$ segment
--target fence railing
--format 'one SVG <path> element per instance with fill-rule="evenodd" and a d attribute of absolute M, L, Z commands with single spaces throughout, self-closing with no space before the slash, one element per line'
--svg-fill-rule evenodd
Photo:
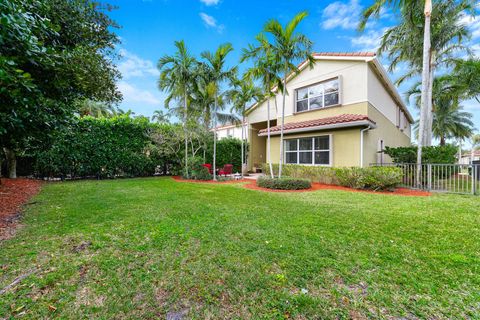
<path fill-rule="evenodd" d="M 374 163 L 370 166 L 393 166 L 402 169 L 403 173 L 402 184 L 406 187 L 416 189 L 421 189 L 430 191 L 445 192 L 464 194 L 478 194 L 480 191 L 480 165 L 476 164 L 426 164 L 418 165 L 414 163 Z"/>

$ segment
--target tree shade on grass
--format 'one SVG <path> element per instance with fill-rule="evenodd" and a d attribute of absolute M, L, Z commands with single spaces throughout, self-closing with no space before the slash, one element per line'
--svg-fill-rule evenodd
<path fill-rule="evenodd" d="M 296 318 L 381 318 L 394 317 L 417 318 L 475 318 L 478 314 L 480 276 L 479 261 L 480 243 L 477 237 L 480 218 L 476 210 L 478 198 L 466 196 L 441 195 L 428 197 L 407 197 L 334 191 L 285 194 L 268 193 L 245 189 L 240 185 L 215 185 L 178 183 L 166 177 L 107 181 L 88 181 L 47 184 L 25 212 L 24 225 L 15 238 L 0 244 L 0 289 L 13 282 L 15 278 L 31 270 L 35 272 L 1 296 L 0 314 L 7 317 L 23 312 L 27 318 L 43 318 L 54 315 L 65 318 L 153 318 L 175 313 L 185 314 L 185 318 L 266 318 L 271 319 Z"/>

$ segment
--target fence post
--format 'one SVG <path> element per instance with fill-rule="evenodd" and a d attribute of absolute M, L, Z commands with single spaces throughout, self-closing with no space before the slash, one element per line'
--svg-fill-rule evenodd
<path fill-rule="evenodd" d="M 430 192 L 432 189 L 432 166 L 433 165 L 429 164 L 427 166 L 427 174 L 428 178 L 427 176 L 428 185 L 427 187 Z"/>
<path fill-rule="evenodd" d="M 477 165 L 472 164 L 472 186 L 471 191 L 472 189 L 472 195 L 475 195 L 476 193 L 477 174 Z"/>

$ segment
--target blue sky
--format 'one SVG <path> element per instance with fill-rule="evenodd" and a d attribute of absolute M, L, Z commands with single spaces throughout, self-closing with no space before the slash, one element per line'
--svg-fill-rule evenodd
<path fill-rule="evenodd" d="M 304 10 L 309 11 L 309 16 L 301 24 L 299 30 L 308 36 L 314 43 L 313 49 L 317 52 L 328 51 L 375 51 L 383 30 L 394 23 L 394 15 L 386 11 L 381 20 L 369 23 L 365 32 L 361 35 L 355 31 L 361 11 L 372 1 L 350 0 L 329 1 L 323 0 L 280 0 L 274 1 L 260 0 L 254 1 L 214 0 L 109 0 L 119 8 L 109 15 L 123 27 L 117 31 L 122 42 L 118 49 L 123 57 L 117 64 L 124 78 L 117 84 L 125 97 L 120 107 L 125 110 L 130 109 L 136 113 L 150 116 L 154 110 L 164 110 L 164 94 L 159 91 L 156 86 L 158 75 L 156 63 L 162 55 L 174 53 L 174 40 L 184 40 L 192 54 L 199 56 L 202 51 L 215 49 L 220 43 L 231 42 L 235 50 L 228 59 L 229 64 L 233 65 L 237 64 L 242 48 L 254 42 L 254 36 L 261 31 L 264 24 L 268 19 L 275 18 L 284 24 L 297 13 Z M 471 28 L 473 36 L 469 45 L 480 56 L 480 17 L 475 19 L 467 15 L 462 20 Z M 468 101 L 463 104 L 468 111 L 473 113 L 476 127 L 480 129 L 480 104 L 475 101 Z M 404 71 L 400 69 L 390 75 L 393 80 Z M 406 84 L 398 89 L 401 93 L 410 86 Z M 383 64 L 387 65 L 388 61 L 379 57 Z M 411 108 L 412 114 L 416 117 L 416 110 Z M 241 71 L 247 66 L 240 66 Z"/>

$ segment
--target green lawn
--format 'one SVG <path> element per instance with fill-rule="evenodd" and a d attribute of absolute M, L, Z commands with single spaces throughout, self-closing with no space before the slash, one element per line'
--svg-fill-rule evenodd
<path fill-rule="evenodd" d="M 480 318 L 480 214 L 478 197 L 455 195 L 437 195 L 430 197 L 408 197 L 337 191 L 322 191 L 303 193 L 268 193 L 246 189 L 239 185 L 216 185 L 180 183 L 167 178 L 149 178 L 109 181 L 90 181 L 47 184 L 29 207 L 22 222 L 24 226 L 14 238 L 0 244 L 0 290 L 28 270 L 39 269 L 0 297 L 0 317 L 44 318 L 54 316 L 61 318 L 149 319 L 175 312 L 184 314 L 184 319 L 281 319 L 286 317 L 300 319 L 343 318 Z"/>

